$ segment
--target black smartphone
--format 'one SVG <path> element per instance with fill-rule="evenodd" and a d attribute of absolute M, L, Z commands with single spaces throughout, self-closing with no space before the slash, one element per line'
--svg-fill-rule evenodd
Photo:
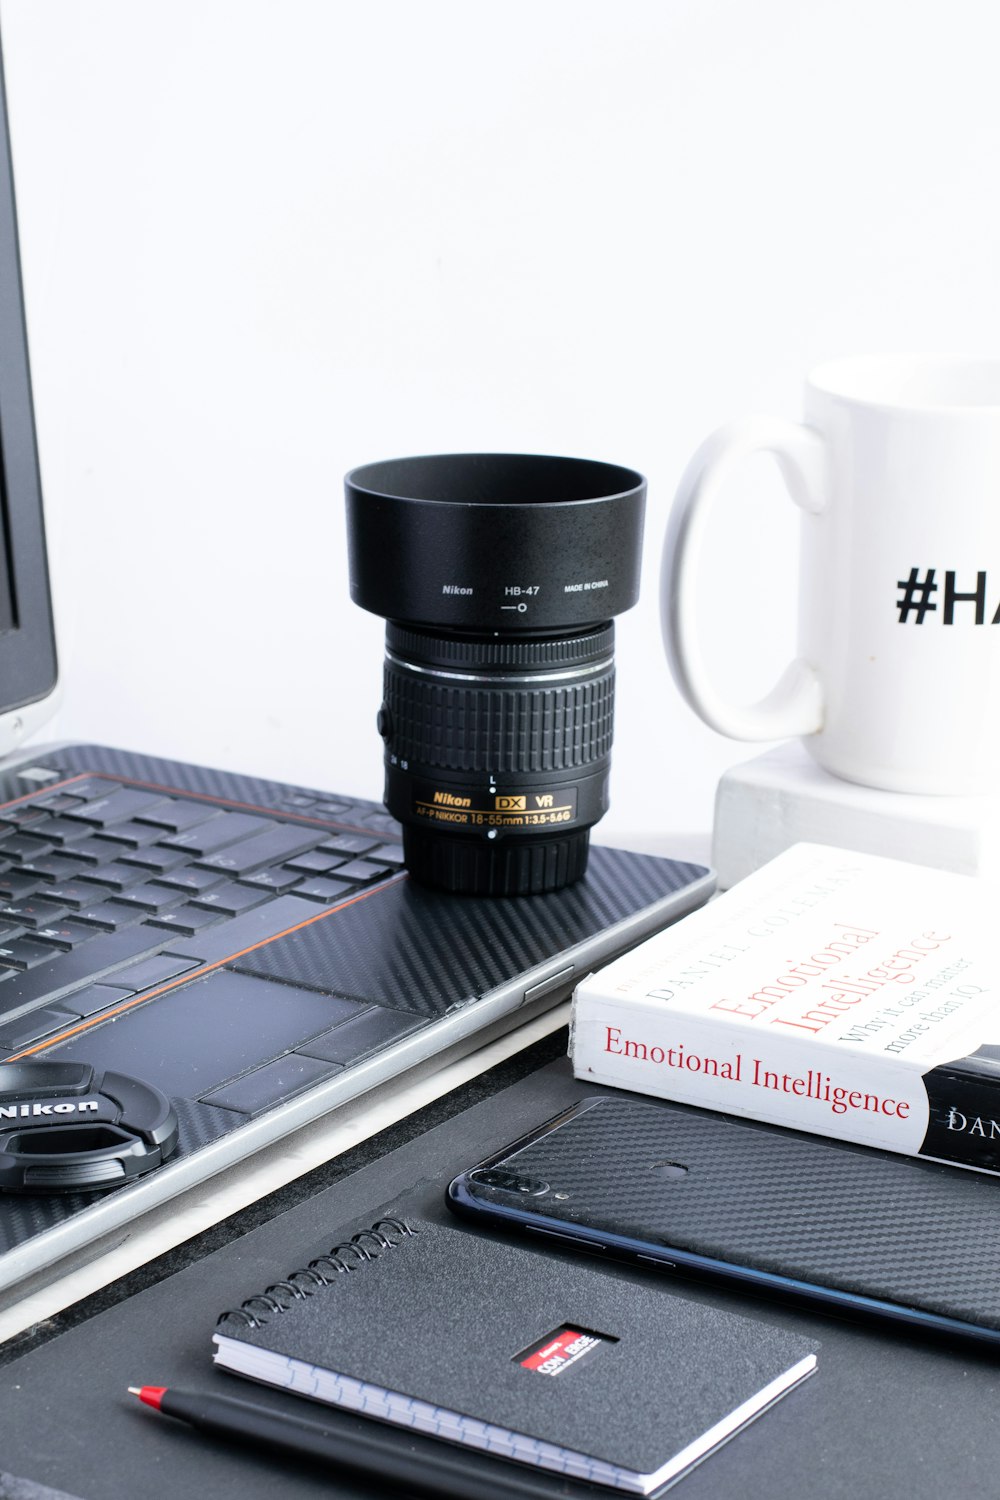
<path fill-rule="evenodd" d="M 859 1315 L 1000 1346 L 1000 1179 L 663 1103 L 603 1096 L 582 1101 L 452 1181 L 446 1194 L 450 1208 L 482 1225 L 513 1228 L 577 1248 L 805 1303 L 817 1309 Z"/>

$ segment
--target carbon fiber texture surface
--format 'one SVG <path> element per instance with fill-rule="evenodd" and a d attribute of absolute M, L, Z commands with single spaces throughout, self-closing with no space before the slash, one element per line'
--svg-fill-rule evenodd
<path fill-rule="evenodd" d="M 0 1254 L 16 1247 L 38 1235 L 65 1222 L 91 1205 L 118 1192 L 127 1191 L 128 1187 L 107 1193 L 74 1193 L 58 1195 L 4 1195 L 0 1203 Z M 177 1149 L 170 1159 L 174 1162 L 195 1152 L 205 1145 L 244 1124 L 243 1117 L 237 1113 L 182 1099 L 173 1099 L 173 1105 L 178 1118 L 179 1136 Z"/>
<path fill-rule="evenodd" d="M 509 1158 L 520 1172 L 548 1183 L 551 1193 L 521 1200 L 532 1212 L 801 1280 L 1000 1329 L 1000 1183 L 929 1163 L 911 1163 L 900 1158 L 645 1102 L 611 1099 L 598 1103 Z M 478 1186 L 477 1195 L 510 1204 L 513 1195 Z M 664 1163 L 688 1168 L 685 1175 L 667 1175 Z M 555 1202 L 555 1190 L 569 1197 Z"/>
<path fill-rule="evenodd" d="M 498 899 L 441 895 L 407 880 L 374 893 L 362 903 L 342 909 L 331 921 L 320 922 L 268 944 L 234 966 L 242 972 L 288 981 L 433 1019 L 477 996 L 484 995 L 518 975 L 683 888 L 702 872 L 696 867 L 594 846 L 585 879 L 565 889 L 540 896 Z"/>

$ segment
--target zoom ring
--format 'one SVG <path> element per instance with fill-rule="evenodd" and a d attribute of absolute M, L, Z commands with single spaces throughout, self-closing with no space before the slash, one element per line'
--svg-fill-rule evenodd
<path fill-rule="evenodd" d="M 387 661 L 384 679 L 384 699 L 391 725 L 391 750 L 400 760 L 430 768 L 464 772 L 527 773 L 584 768 L 610 754 L 613 735 L 614 667 L 583 682 L 540 688 L 452 685 L 417 677 Z"/>

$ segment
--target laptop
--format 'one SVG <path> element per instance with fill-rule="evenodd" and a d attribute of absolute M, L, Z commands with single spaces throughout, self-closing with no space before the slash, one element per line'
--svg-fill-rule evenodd
<path fill-rule="evenodd" d="M 155 1168 L 121 1182 L 82 1175 L 53 1192 L 45 1152 L 16 1192 L 0 1191 L 0 1292 L 13 1301 L 19 1281 L 63 1262 L 148 1209 L 408 1069 L 525 1020 L 564 999 L 578 978 L 707 900 L 714 880 L 701 866 L 595 846 L 585 878 L 561 891 L 521 898 L 455 897 L 422 888 L 404 870 L 399 827 L 378 803 L 85 743 L 29 748 L 52 705 L 58 678 L 25 330 L 5 99 L 0 75 L 0 866 L 0 1096 L 7 1066 L 42 1061 L 81 1065 L 151 1085 L 169 1100 L 177 1124 L 177 1147 Z M 91 1124 L 74 1121 L 72 1140 L 85 1149 Z"/>

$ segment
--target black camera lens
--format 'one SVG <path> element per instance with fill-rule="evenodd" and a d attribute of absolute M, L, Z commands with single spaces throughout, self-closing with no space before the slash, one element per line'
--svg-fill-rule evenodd
<path fill-rule="evenodd" d="M 606 811 L 614 700 L 613 617 L 634 605 L 638 592 L 646 481 L 633 470 L 590 460 L 506 454 L 463 454 L 399 459 L 363 466 L 346 475 L 350 578 L 354 602 L 387 620 L 383 700 L 377 723 L 385 745 L 385 806 L 402 823 L 406 866 L 426 884 L 457 892 L 513 895 L 553 890 L 580 877 L 586 868 L 590 829 Z"/>

